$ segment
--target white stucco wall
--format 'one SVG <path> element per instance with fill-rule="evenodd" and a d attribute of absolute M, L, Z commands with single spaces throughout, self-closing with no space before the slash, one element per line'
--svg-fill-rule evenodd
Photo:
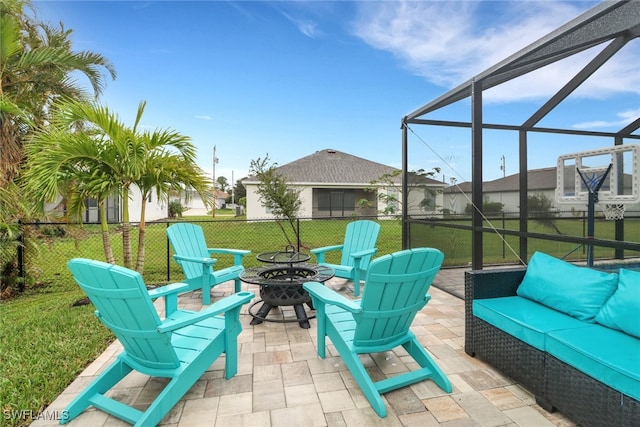
<path fill-rule="evenodd" d="M 145 211 L 145 221 L 152 221 L 167 218 L 168 216 L 168 202 L 165 200 L 159 200 L 154 190 L 152 190 L 151 201 L 147 200 Z M 142 194 L 137 186 L 133 186 L 130 190 L 129 211 L 130 222 L 140 222 L 141 216 Z"/>
<path fill-rule="evenodd" d="M 145 212 L 145 221 L 152 221 L 167 218 L 168 216 L 168 202 L 159 200 L 158 199 L 154 189 L 151 198 L 151 202 L 147 201 Z M 130 222 L 140 222 L 141 214 L 142 194 L 137 186 L 133 186 L 129 192 L 129 218 Z M 45 205 L 45 211 L 50 213 L 59 205 L 63 197 L 59 197 L 56 201 Z M 97 205 L 96 205 L 89 216 L 89 222 L 98 222 Z M 122 201 L 120 201 L 120 209 L 122 209 Z M 123 219 L 121 215 L 119 219 Z"/>
<path fill-rule="evenodd" d="M 246 182 L 242 184 L 245 186 L 247 196 L 246 197 L 246 216 L 247 220 L 266 219 L 272 219 L 275 217 L 263 207 L 260 202 L 256 184 L 250 184 Z M 300 195 L 301 205 L 299 213 L 299 217 L 304 218 L 310 218 L 312 215 L 313 199 L 313 191 L 312 187 L 295 187 L 301 190 Z"/>
<path fill-rule="evenodd" d="M 503 212 L 508 213 L 515 213 L 519 212 L 520 201 L 518 192 L 510 191 L 512 192 L 493 192 L 484 194 L 484 201 L 496 202 L 504 204 Z M 547 190 L 545 191 L 531 191 L 529 195 L 542 194 L 548 198 L 552 203 L 555 210 L 560 212 L 565 216 L 571 216 L 573 211 L 578 215 L 587 211 L 587 202 L 562 204 L 555 201 L 555 197 L 554 190 Z M 469 199 L 462 194 L 448 193 L 444 195 L 444 207 L 458 214 L 464 213 L 466 205 L 470 202 L 471 194 L 467 194 Z M 640 203 L 627 205 L 626 207 L 628 211 L 640 211 Z M 596 206 L 596 213 L 601 214 L 600 206 Z M 455 204 L 455 210 L 452 208 Z"/>

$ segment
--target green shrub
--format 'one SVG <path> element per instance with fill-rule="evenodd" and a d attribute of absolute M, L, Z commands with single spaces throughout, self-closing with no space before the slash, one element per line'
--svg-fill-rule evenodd
<path fill-rule="evenodd" d="M 170 218 L 181 217 L 185 209 L 184 208 L 178 200 L 175 200 L 170 202 L 168 207 L 169 211 L 169 216 Z"/>

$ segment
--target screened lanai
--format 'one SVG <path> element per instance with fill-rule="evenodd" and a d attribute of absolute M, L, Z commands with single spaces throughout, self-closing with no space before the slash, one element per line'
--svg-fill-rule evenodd
<path fill-rule="evenodd" d="M 596 72 L 623 52 L 624 57 L 636 62 L 634 66 L 640 74 L 640 1 L 605 1 L 521 50 L 419 108 L 402 118 L 403 200 L 403 244 L 406 248 L 429 245 L 446 246 L 459 257 L 461 252 L 469 249 L 472 269 L 482 269 L 484 265 L 498 261 L 499 256 L 488 257 L 484 254 L 495 245 L 502 245 L 502 253 L 513 251 L 512 256 L 502 256 L 508 260 L 526 263 L 533 251 L 550 246 L 557 247 L 558 256 L 583 253 L 572 248 L 589 246 L 603 249 L 600 256 L 614 258 L 640 257 L 640 240 L 630 236 L 630 228 L 640 228 L 640 217 L 629 214 L 622 219 L 596 223 L 596 235 L 589 236 L 560 225 L 555 228 L 531 226 L 534 222 L 529 207 L 531 193 L 528 180 L 530 170 L 528 159 L 532 150 L 542 152 L 548 148 L 544 144 L 558 144 L 558 138 L 578 138 L 582 141 L 597 139 L 606 147 L 640 143 L 640 117 L 633 117 L 613 131 L 575 129 L 567 119 L 566 126 L 544 126 L 544 117 L 555 111 L 563 111 L 562 104 L 582 85 L 589 82 Z M 431 137 L 444 128 L 470 143 L 470 185 L 463 201 L 474 207 L 465 219 L 446 215 L 424 217 L 411 215 L 407 195 L 413 190 L 407 187 L 413 166 L 421 162 L 423 157 L 434 154 L 425 152 Z M 588 58 L 578 71 L 564 76 L 559 90 L 536 106 L 533 113 L 516 123 L 507 123 L 509 103 L 500 104 L 506 114 L 493 114 L 504 121 L 489 122 L 484 116 L 486 106 L 483 97 L 486 91 L 507 85 L 534 72 L 544 72 L 545 67 L 559 65 L 577 55 Z M 517 148 L 519 211 L 509 218 L 504 215 L 489 215 L 483 212 L 484 188 L 483 153 L 490 144 L 515 144 Z M 459 233 L 470 234 L 468 248 L 454 247 Z M 441 159 L 446 160 L 447 152 L 435 153 Z M 549 223 L 559 223 L 561 219 L 547 218 Z M 453 111 L 453 118 L 448 117 L 443 111 Z M 437 235 L 433 230 L 448 230 Z M 549 159 L 549 164 L 556 164 L 554 157 Z M 572 116 L 580 113 L 572 110 Z"/>

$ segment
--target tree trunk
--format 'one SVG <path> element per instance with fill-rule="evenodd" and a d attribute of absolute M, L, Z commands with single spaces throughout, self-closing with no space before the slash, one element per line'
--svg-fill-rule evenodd
<path fill-rule="evenodd" d="M 104 199 L 99 200 L 99 211 L 101 226 L 103 245 L 104 248 L 106 261 L 111 264 L 115 264 L 115 260 L 113 254 L 112 247 L 110 243 L 110 239 L 108 227 L 105 203 Z"/>
<path fill-rule="evenodd" d="M 137 255 L 136 270 L 141 274 L 143 273 L 145 258 L 145 231 L 146 225 L 145 220 L 146 204 L 147 198 L 143 196 L 141 207 L 141 217 L 139 225 L 138 253 Z"/>
<path fill-rule="evenodd" d="M 8 118 L 2 118 L 0 122 L 0 187 L 6 187 L 8 183 L 13 181 L 18 172 L 23 160 L 23 155 L 22 144 L 20 138 L 11 126 L 13 121 Z"/>

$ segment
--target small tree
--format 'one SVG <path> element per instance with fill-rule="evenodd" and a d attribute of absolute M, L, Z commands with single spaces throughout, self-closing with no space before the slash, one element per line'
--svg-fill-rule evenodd
<path fill-rule="evenodd" d="M 556 225 L 552 218 L 558 215 L 553 209 L 553 203 L 546 195 L 538 193 L 540 194 L 535 194 L 527 196 L 528 206 L 528 215 L 541 225 L 549 227 L 555 230 L 559 234 L 563 234 Z"/>
<path fill-rule="evenodd" d="M 230 191 L 229 190 L 229 184 L 227 178 L 223 176 L 220 176 L 216 178 L 216 181 L 220 190 L 224 192 Z"/>
<path fill-rule="evenodd" d="M 250 173 L 256 177 L 259 182 L 257 189 L 257 193 L 262 206 L 271 211 L 283 233 L 289 245 L 293 245 L 299 241 L 299 233 L 296 222 L 301 204 L 300 195 L 300 190 L 291 187 L 288 183 L 286 177 L 277 172 L 277 163 L 269 164 L 268 153 L 265 158 L 259 158 L 250 162 Z M 289 235 L 292 231 L 294 239 Z M 288 223 L 288 227 L 284 226 Z"/>
<path fill-rule="evenodd" d="M 383 202 L 385 207 L 381 212 L 386 215 L 396 215 L 401 208 L 401 201 L 398 197 L 401 193 L 401 183 L 398 178 L 402 173 L 400 169 L 382 175 L 369 183 L 374 187 L 368 191 L 376 191 L 378 199 Z M 440 172 L 440 168 L 435 167 L 430 172 L 423 169 L 408 172 L 407 177 L 408 180 L 407 185 L 409 193 L 418 188 L 425 188 L 424 198 L 417 201 L 417 206 L 414 202 L 414 208 L 425 211 L 432 206 L 433 200 L 439 191 L 425 187 L 425 182 L 433 177 L 435 174 Z M 359 200 L 359 205 L 365 207 L 370 203 L 365 199 Z M 379 192 L 381 188 L 387 189 L 387 192 Z M 411 206 L 407 207 L 409 211 Z"/>
<path fill-rule="evenodd" d="M 235 197 L 239 204 L 246 205 L 246 200 L 244 203 L 240 201 L 243 199 L 247 200 L 246 199 L 246 189 L 242 183 L 242 180 L 237 180 L 234 189 Z"/>
<path fill-rule="evenodd" d="M 174 200 L 170 202 L 169 203 L 168 207 L 169 213 L 169 217 L 171 218 L 182 217 L 182 213 L 184 212 L 184 208 L 179 200 Z"/>

